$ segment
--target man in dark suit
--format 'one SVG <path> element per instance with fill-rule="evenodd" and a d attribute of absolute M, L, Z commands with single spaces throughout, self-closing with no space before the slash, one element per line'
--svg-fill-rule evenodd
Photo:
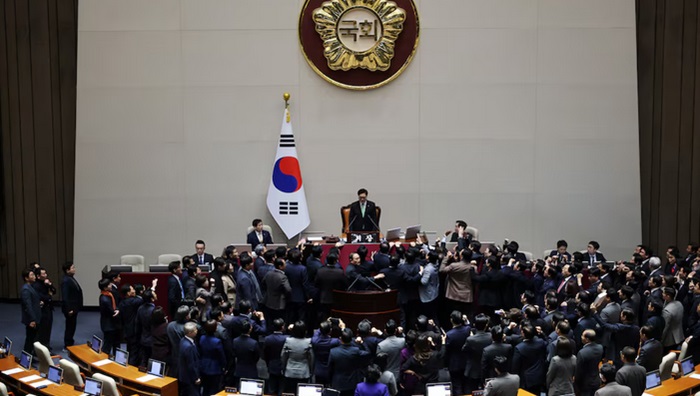
<path fill-rule="evenodd" d="M 214 257 L 210 254 L 205 252 L 206 245 L 203 240 L 197 240 L 195 244 L 196 253 L 190 256 L 194 260 L 197 265 L 209 265 L 211 270 L 213 270 L 212 265 L 214 261 Z"/>
<path fill-rule="evenodd" d="M 381 270 L 389 267 L 390 255 L 389 256 L 390 251 L 390 247 L 388 242 L 384 241 L 385 242 L 380 243 L 379 250 L 373 255 L 374 266 L 377 272 L 381 271 Z"/>
<path fill-rule="evenodd" d="M 487 332 L 488 325 L 490 320 L 489 317 L 483 314 L 479 314 L 474 321 L 474 325 L 476 332 L 472 335 L 467 337 L 461 351 L 466 352 L 467 357 L 464 374 L 466 378 L 464 389 L 464 393 L 469 394 L 474 390 L 478 389 L 483 381 L 481 363 L 484 349 L 491 344 L 492 339 L 491 334 Z"/>
<path fill-rule="evenodd" d="M 285 311 L 287 307 L 287 301 L 292 291 L 287 275 L 285 273 L 286 262 L 282 259 L 276 259 L 274 265 L 275 269 L 267 273 L 263 279 L 261 287 L 264 291 L 264 298 L 262 302 L 266 309 L 268 316 L 268 320 L 273 321 L 279 318 L 285 318 Z"/>
<path fill-rule="evenodd" d="M 338 256 L 334 253 L 329 253 L 326 258 L 326 265 L 318 270 L 316 276 L 314 283 L 315 287 L 318 292 L 318 298 L 320 303 L 319 310 L 319 318 L 323 320 L 329 317 L 331 308 L 333 303 L 333 290 L 345 290 L 347 286 L 347 280 L 341 268 L 336 267 Z"/>
<path fill-rule="evenodd" d="M 284 333 L 285 321 L 281 318 L 277 318 L 272 321 L 273 333 L 265 337 L 263 348 L 263 357 L 268 367 L 269 378 L 266 382 L 267 387 L 266 394 L 278 395 L 282 388 L 282 381 L 284 377 L 282 370 L 282 363 L 281 356 L 282 350 L 288 336 Z"/>
<path fill-rule="evenodd" d="M 257 278 L 253 272 L 253 261 L 252 257 L 244 252 L 239 259 L 241 268 L 238 273 L 237 278 L 237 304 L 243 300 L 248 300 L 251 304 L 252 309 L 256 310 L 263 298 L 262 291 L 258 282 Z"/>
<path fill-rule="evenodd" d="M 353 333 L 350 329 L 345 328 L 342 331 L 340 339 L 341 345 L 332 349 L 329 356 L 329 374 L 331 378 L 331 388 L 335 389 L 341 392 L 341 396 L 347 396 L 354 395 L 356 384 L 362 382 L 362 371 L 358 368 L 363 368 L 367 366 L 371 359 L 371 352 L 352 345 Z"/>
<path fill-rule="evenodd" d="M 155 308 L 154 302 L 157 301 L 157 296 L 154 290 L 145 290 L 142 296 L 144 303 L 137 309 L 137 321 L 136 330 L 137 334 L 140 334 L 140 344 L 142 352 L 141 360 L 141 364 L 145 365 L 151 357 L 153 343 L 152 328 L 152 315 Z"/>
<path fill-rule="evenodd" d="M 130 284 L 124 284 L 121 289 L 122 299 L 118 306 L 122 323 L 122 328 L 124 337 L 127 344 L 127 349 L 129 352 L 129 364 L 134 365 L 140 364 L 141 358 L 140 335 L 137 331 L 137 313 L 138 309 L 143 303 L 143 298 L 136 295 L 135 289 Z"/>
<path fill-rule="evenodd" d="M 530 392 L 535 394 L 539 394 L 545 384 L 547 345 L 544 340 L 536 336 L 537 332 L 531 324 L 526 324 L 521 327 L 523 341 L 516 346 L 513 353 L 512 372 L 520 376 L 521 387 Z"/>
<path fill-rule="evenodd" d="M 82 289 L 75 277 L 76 269 L 72 261 L 69 261 L 63 264 L 62 268 L 64 275 L 61 286 L 62 300 L 62 309 L 65 319 L 64 346 L 64 350 L 69 346 L 74 345 L 74 338 L 77 322 L 77 317 L 79 312 L 83 306 L 83 296 Z"/>
<path fill-rule="evenodd" d="M 246 300 L 241 300 L 239 306 L 239 313 L 232 318 L 229 322 L 229 327 L 226 329 L 231 339 L 237 338 L 245 332 L 244 323 L 249 323 L 252 328 L 252 337 L 257 340 L 260 335 L 267 333 L 266 322 L 263 312 L 259 311 L 253 312 L 250 301 Z"/>
<path fill-rule="evenodd" d="M 199 396 L 201 383 L 200 368 L 200 355 L 194 341 L 197 334 L 197 325 L 192 322 L 187 322 L 184 326 L 185 337 L 180 341 L 178 363 L 178 381 L 180 389 L 180 396 Z"/>
<path fill-rule="evenodd" d="M 260 219 L 254 219 L 252 222 L 253 230 L 247 236 L 247 242 L 251 247 L 253 249 L 260 244 L 266 245 L 273 244 L 272 238 L 270 233 L 263 229 L 263 221 Z"/>
<path fill-rule="evenodd" d="M 36 339 L 39 325 L 41 320 L 41 300 L 39 295 L 32 285 L 36 282 L 36 277 L 33 271 L 25 268 L 22 272 L 22 277 L 25 283 L 22 287 L 20 294 L 22 309 L 21 321 L 25 326 L 25 342 L 23 351 L 34 354 L 34 343 Z"/>
<path fill-rule="evenodd" d="M 185 298 L 185 294 L 181 279 L 182 271 L 181 265 L 179 261 L 173 261 L 168 266 L 171 275 L 168 279 L 168 302 L 169 314 L 171 318 L 174 318 L 178 308 Z"/>
<path fill-rule="evenodd" d="M 234 375 L 236 379 L 245 378 L 257 379 L 258 377 L 257 363 L 260 357 L 259 349 L 257 341 L 251 337 L 252 327 L 250 321 L 244 321 L 242 324 L 242 334 L 233 340 L 233 351 L 236 358 L 235 371 Z"/>
<path fill-rule="evenodd" d="M 374 202 L 367 200 L 368 191 L 362 188 L 357 191 L 358 201 L 354 202 L 350 205 L 349 222 L 349 231 L 378 231 L 379 229 L 378 220 L 376 214 L 376 206 Z"/>
<path fill-rule="evenodd" d="M 583 346 L 579 351 L 576 357 L 576 365 L 574 385 L 577 395 L 584 396 L 592 396 L 596 390 L 600 387 L 600 379 L 598 373 L 598 366 L 603 356 L 603 347 L 596 343 L 596 332 L 591 329 L 586 329 L 581 336 Z"/>
<path fill-rule="evenodd" d="M 97 283 L 100 290 L 99 304 L 100 316 L 100 326 L 103 332 L 103 340 L 102 351 L 110 355 L 112 355 L 116 347 L 118 347 L 118 332 L 121 319 L 116 301 L 110 291 L 110 287 L 111 279 L 103 278 Z"/>
<path fill-rule="evenodd" d="M 50 341 L 53 322 L 53 312 L 54 308 L 53 303 L 53 297 L 57 292 L 56 288 L 48 277 L 48 274 L 45 268 L 39 266 L 34 269 L 36 278 L 36 282 L 32 285 L 39 294 L 42 304 L 41 326 L 39 326 L 37 337 L 37 341 L 48 348 L 51 352 L 51 343 Z M 38 266 L 38 262 L 34 264 Z"/>
<path fill-rule="evenodd" d="M 506 358 L 502 356 L 497 356 L 494 360 L 494 367 L 497 374 L 493 379 L 486 384 L 484 395 L 493 395 L 514 396 L 518 394 L 519 385 L 522 379 L 516 374 L 512 374 L 508 372 L 508 362 Z"/>
<path fill-rule="evenodd" d="M 646 384 L 646 372 L 645 368 L 635 363 L 636 353 L 635 347 L 626 347 L 620 352 L 620 356 L 623 366 L 618 371 L 615 377 L 615 379 L 618 384 L 628 386 L 631 390 L 632 396 L 641 396 L 645 390 Z"/>
<path fill-rule="evenodd" d="M 308 278 L 308 274 L 306 268 L 301 262 L 301 252 L 297 248 L 289 250 L 287 257 L 287 262 L 284 271 L 289 281 L 291 288 L 291 294 L 287 305 L 289 307 L 287 319 L 287 323 L 294 323 L 301 319 L 310 323 L 307 318 L 308 307 L 313 301 L 314 290 Z"/>
<path fill-rule="evenodd" d="M 469 393 L 464 390 L 465 378 L 464 374 L 466 365 L 467 357 L 462 351 L 462 347 L 465 343 L 467 338 L 470 334 L 471 328 L 465 324 L 464 319 L 461 312 L 457 311 L 453 311 L 450 315 L 450 321 L 453 327 L 446 332 L 445 353 L 445 360 L 451 379 L 453 394 L 459 395 Z"/>
<path fill-rule="evenodd" d="M 597 241 L 590 241 L 587 246 L 587 252 L 584 256 L 584 262 L 588 263 L 590 267 L 594 267 L 595 263 L 602 262 L 606 261 L 605 257 L 597 250 L 601 247 Z"/>
<path fill-rule="evenodd" d="M 654 338 L 655 331 L 650 325 L 645 325 L 640 330 L 640 345 L 639 353 L 636 360 L 637 364 L 644 367 L 647 372 L 659 369 L 659 367 L 663 358 L 663 347 L 660 341 Z"/>
<path fill-rule="evenodd" d="M 401 325 L 405 328 L 413 328 L 421 306 L 420 296 L 418 290 L 420 284 L 422 272 L 421 263 L 418 259 L 418 252 L 413 249 L 409 249 L 405 254 L 405 262 L 398 267 L 402 272 L 402 279 L 399 286 L 399 302 L 401 310 Z M 384 275 L 380 274 L 375 276 L 375 278 Z"/>
<path fill-rule="evenodd" d="M 510 371 L 511 367 L 511 358 L 513 353 L 513 349 L 512 345 L 504 342 L 505 337 L 501 326 L 494 326 L 491 330 L 492 344 L 486 347 L 483 352 L 481 366 L 482 366 L 483 378 L 491 378 L 497 375 L 494 365 L 494 358 L 498 356 L 502 356 L 506 358 L 506 370 Z"/>

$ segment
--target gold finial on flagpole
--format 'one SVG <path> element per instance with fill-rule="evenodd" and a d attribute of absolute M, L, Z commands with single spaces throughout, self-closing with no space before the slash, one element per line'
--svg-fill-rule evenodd
<path fill-rule="evenodd" d="M 285 108 L 287 108 L 289 107 L 289 103 L 290 97 L 291 95 L 287 92 L 286 91 L 283 95 L 283 98 L 285 102 Z"/>

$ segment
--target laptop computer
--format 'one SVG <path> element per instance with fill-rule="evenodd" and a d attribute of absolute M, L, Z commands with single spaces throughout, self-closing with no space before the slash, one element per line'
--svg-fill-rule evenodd
<path fill-rule="evenodd" d="M 417 225 L 411 226 L 406 228 L 406 231 L 404 239 L 407 240 L 411 240 L 416 239 L 421 230 L 421 225 L 419 224 Z"/>
<path fill-rule="evenodd" d="M 400 240 L 401 229 L 399 226 L 398 228 L 394 228 L 388 229 L 385 235 L 385 239 L 390 242 L 392 241 L 396 241 Z"/>
<path fill-rule="evenodd" d="M 30 370 L 32 367 L 32 355 L 25 351 L 22 351 L 19 362 L 19 365 L 26 370 Z"/>
<path fill-rule="evenodd" d="M 646 374 L 646 388 L 644 389 L 652 389 L 657 387 L 661 385 L 662 382 L 661 379 L 659 370 L 653 370 L 655 371 L 651 371 Z"/>
<path fill-rule="evenodd" d="M 102 348 L 103 340 L 95 335 L 93 335 L 92 338 L 90 346 L 93 351 L 99 354 L 101 352 Z"/>
<path fill-rule="evenodd" d="M 125 350 L 120 348 L 116 348 L 116 351 L 114 357 L 114 362 L 121 365 L 126 367 L 128 365 L 129 353 L 129 352 Z"/>
<path fill-rule="evenodd" d="M 250 395 L 255 396 L 259 395 L 262 396 L 264 388 L 264 381 L 260 380 L 248 379 L 242 378 L 240 381 L 240 385 L 239 390 L 240 394 L 245 395 Z"/>
<path fill-rule="evenodd" d="M 300 383 L 297 387 L 297 396 L 322 396 L 324 386 L 319 384 L 306 384 Z"/>
<path fill-rule="evenodd" d="M 161 378 L 165 376 L 166 363 L 153 359 L 149 359 L 148 362 L 147 369 L 147 373 Z"/>
<path fill-rule="evenodd" d="M 103 383 L 101 380 L 97 380 L 92 378 L 85 378 L 84 394 L 92 396 L 101 396 L 102 393 Z"/>
<path fill-rule="evenodd" d="M 12 345 L 12 341 L 7 337 L 4 337 L 3 346 L 3 348 L 8 356 L 11 354 Z"/>
<path fill-rule="evenodd" d="M 443 383 L 430 383 L 426 384 L 426 396 L 451 396 L 451 383 L 447 382 Z"/>
<path fill-rule="evenodd" d="M 63 369 L 59 367 L 55 366 L 49 366 L 47 374 L 47 379 L 52 382 L 58 385 L 62 384 Z"/>
<path fill-rule="evenodd" d="M 680 361 L 681 371 L 683 376 L 685 376 L 691 374 L 695 372 L 695 367 L 692 360 L 692 356 L 690 356 Z"/>

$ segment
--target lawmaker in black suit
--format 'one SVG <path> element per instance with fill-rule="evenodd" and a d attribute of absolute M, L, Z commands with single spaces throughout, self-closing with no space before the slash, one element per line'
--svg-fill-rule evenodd
<path fill-rule="evenodd" d="M 342 396 L 348 396 L 353 395 L 356 385 L 362 381 L 362 371 L 357 369 L 366 367 L 371 360 L 371 353 L 363 348 L 352 345 L 353 337 L 353 332 L 346 328 L 342 330 L 340 339 L 342 345 L 331 349 L 328 362 L 329 368 L 329 374 L 331 378 L 331 388 L 338 390 Z"/>
<path fill-rule="evenodd" d="M 260 244 L 266 245 L 273 244 L 271 236 L 269 232 L 263 229 L 263 221 L 260 219 L 255 219 L 252 221 L 252 225 L 255 229 L 247 235 L 247 244 L 250 244 L 251 248 L 253 249 Z"/>
<path fill-rule="evenodd" d="M 24 351 L 29 353 L 33 353 L 34 349 L 33 345 L 36 338 L 41 318 L 41 302 L 39 294 L 32 285 L 36 281 L 36 277 L 33 271 L 25 268 L 22 272 L 22 276 L 25 283 L 22 288 L 20 293 L 22 310 L 21 321 L 26 327 Z"/>
<path fill-rule="evenodd" d="M 65 318 L 64 349 L 70 346 L 74 345 L 74 338 L 77 322 L 77 317 L 79 312 L 83 306 L 83 295 L 81 287 L 75 277 L 76 269 L 74 263 L 68 260 L 62 267 L 64 274 L 61 287 L 62 299 L 62 311 Z"/>
<path fill-rule="evenodd" d="M 349 231 L 379 231 L 378 220 L 376 214 L 376 206 L 374 202 L 367 200 L 368 192 L 366 189 L 362 188 L 357 191 L 358 201 L 354 202 L 350 205 L 349 224 Z"/>
<path fill-rule="evenodd" d="M 199 396 L 201 384 L 200 367 L 200 356 L 194 340 L 197 335 L 197 326 L 194 322 L 189 322 L 184 325 L 184 331 L 185 335 L 180 342 L 179 348 L 178 375 L 178 381 L 181 396 Z"/>
<path fill-rule="evenodd" d="M 177 310 L 185 298 L 185 291 L 181 281 L 182 269 L 181 265 L 179 261 L 173 261 L 167 266 L 171 274 L 168 278 L 168 304 L 170 317 L 174 318 Z"/>
<path fill-rule="evenodd" d="M 594 266 L 594 263 L 602 262 L 606 261 L 605 257 L 597 250 L 601 247 L 597 241 L 590 241 L 587 247 L 587 252 L 584 256 L 584 262 L 588 262 L 589 266 Z"/>
<path fill-rule="evenodd" d="M 100 325 L 103 332 L 103 340 L 102 351 L 110 355 L 114 353 L 114 348 L 118 347 L 118 331 L 120 327 L 121 316 L 119 317 L 119 311 L 117 308 L 117 304 L 115 299 L 110 291 L 110 287 L 111 279 L 103 278 L 97 283 L 100 290 L 99 304 L 100 316 Z"/>
<path fill-rule="evenodd" d="M 209 265 L 213 271 L 212 264 L 214 261 L 214 257 L 210 254 L 205 252 L 206 245 L 203 240 L 197 240 L 195 244 L 196 253 L 190 256 L 194 260 L 197 265 L 205 265 L 203 264 Z"/>

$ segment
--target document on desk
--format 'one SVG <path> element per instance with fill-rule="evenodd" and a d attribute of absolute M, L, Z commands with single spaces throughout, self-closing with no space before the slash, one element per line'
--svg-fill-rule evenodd
<path fill-rule="evenodd" d="M 20 368 L 15 368 L 13 369 L 2 371 L 2 374 L 9 375 L 10 375 L 25 371 L 24 369 Z"/>
<path fill-rule="evenodd" d="M 21 381 L 26 383 L 32 381 L 39 379 L 43 378 L 42 377 L 38 375 L 32 375 L 18 379 Z"/>
<path fill-rule="evenodd" d="M 97 367 L 105 365 L 111 363 L 113 363 L 113 361 L 109 359 L 105 359 L 92 363 L 92 365 L 97 366 Z"/>
<path fill-rule="evenodd" d="M 42 380 L 44 381 L 40 381 L 29 384 L 31 386 L 37 388 L 43 386 L 47 386 L 51 384 L 53 384 L 53 382 L 49 380 Z"/>
<path fill-rule="evenodd" d="M 147 374 L 147 375 L 137 378 L 136 381 L 143 382 L 147 382 L 160 377 L 154 376 L 156 375 Z"/>
<path fill-rule="evenodd" d="M 688 377 L 695 379 L 700 379 L 700 374 L 695 373 L 693 374 L 692 374 Z"/>

